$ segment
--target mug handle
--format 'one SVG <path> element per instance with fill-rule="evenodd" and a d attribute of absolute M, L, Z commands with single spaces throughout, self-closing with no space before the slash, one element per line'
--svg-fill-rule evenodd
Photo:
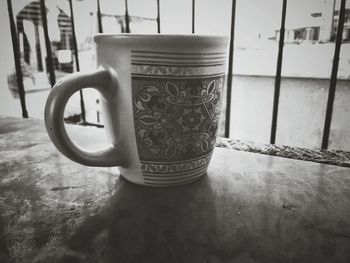
<path fill-rule="evenodd" d="M 122 155 L 112 144 L 99 150 L 93 151 L 88 151 L 81 148 L 70 139 L 65 128 L 64 121 L 64 112 L 66 104 L 69 99 L 75 92 L 84 88 L 91 87 L 97 89 L 108 103 L 114 95 L 116 89 L 111 86 L 118 86 L 116 73 L 109 69 L 102 68 L 90 73 L 81 73 L 79 72 L 70 74 L 54 85 L 47 99 L 45 107 L 45 125 L 48 133 L 51 140 L 60 152 L 70 159 L 78 163 L 89 166 L 107 167 L 116 166 L 120 166 L 124 163 L 121 157 Z"/>

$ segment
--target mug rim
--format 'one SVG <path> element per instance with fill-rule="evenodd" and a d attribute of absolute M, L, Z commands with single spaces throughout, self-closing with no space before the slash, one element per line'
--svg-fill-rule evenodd
<path fill-rule="evenodd" d="M 209 39 L 218 40 L 227 40 L 230 38 L 229 35 L 201 34 L 156 34 L 158 33 L 153 34 L 149 34 L 129 33 L 120 33 L 116 34 L 102 33 L 98 33 L 93 36 L 94 41 L 107 40 L 119 39 L 124 38 L 124 39 L 138 37 L 138 38 L 147 39 L 163 38 L 174 39 L 196 39 L 211 40 Z"/>

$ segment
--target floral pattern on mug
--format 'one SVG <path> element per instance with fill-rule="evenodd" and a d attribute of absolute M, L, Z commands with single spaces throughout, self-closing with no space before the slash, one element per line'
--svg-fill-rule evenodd
<path fill-rule="evenodd" d="M 214 147 L 221 107 L 221 100 L 224 81 L 224 76 L 220 76 L 200 78 L 178 79 L 159 78 L 155 77 L 149 78 L 133 77 L 132 81 L 133 87 L 133 106 L 135 118 L 135 129 L 139 153 L 142 160 L 154 161 L 158 160 L 169 161 L 178 161 L 184 159 L 199 157 L 211 152 Z"/>

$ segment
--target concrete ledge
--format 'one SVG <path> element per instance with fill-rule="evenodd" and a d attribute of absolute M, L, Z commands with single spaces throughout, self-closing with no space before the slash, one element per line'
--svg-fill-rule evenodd
<path fill-rule="evenodd" d="M 233 140 L 235 139 L 218 138 L 216 146 L 219 147 L 238 150 L 275 156 L 300 160 L 327 164 L 340 166 L 345 167 L 350 167 L 350 152 L 339 150 L 326 150 L 308 149 L 304 148 L 281 145 L 261 144 L 247 141 Z"/>

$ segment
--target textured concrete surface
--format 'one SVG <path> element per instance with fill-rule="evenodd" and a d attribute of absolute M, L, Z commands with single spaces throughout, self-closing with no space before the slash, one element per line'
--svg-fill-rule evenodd
<path fill-rule="evenodd" d="M 201 263 L 242 262 L 350 262 L 350 169 L 346 168 L 225 149 L 216 148 L 207 176 L 189 185 L 164 189 L 148 188 L 132 184 L 119 177 L 117 168 L 92 168 L 73 163 L 58 153 L 48 139 L 42 121 L 17 119 L 0 117 L 0 262 L 177 262 Z M 104 143 L 103 131 L 89 127 L 69 126 L 70 131 L 80 143 L 95 147 Z"/>
<path fill-rule="evenodd" d="M 350 151 L 336 150 L 314 149 L 295 147 L 283 145 L 264 144 L 255 142 L 247 141 L 242 141 L 235 139 L 218 137 L 216 142 L 216 146 L 221 148 L 225 148 L 269 155 L 306 161 L 310 161 L 320 163 L 329 164 L 346 167 L 350 167 Z"/>

